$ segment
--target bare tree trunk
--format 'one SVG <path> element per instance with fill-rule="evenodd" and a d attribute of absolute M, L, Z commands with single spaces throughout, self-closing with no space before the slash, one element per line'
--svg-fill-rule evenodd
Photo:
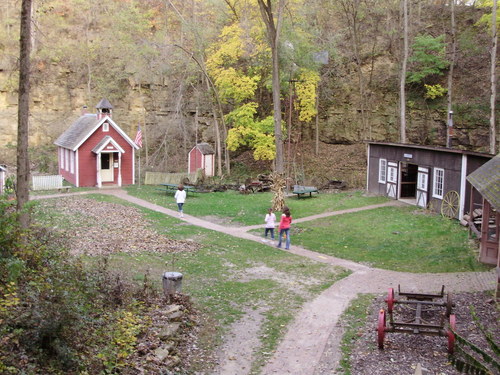
<path fill-rule="evenodd" d="M 400 143 L 406 143 L 406 102 L 405 91 L 406 77 L 408 54 L 409 49 L 408 44 L 408 11 L 407 0 L 402 0 L 403 2 L 403 58 L 401 70 L 400 85 Z"/>
<path fill-rule="evenodd" d="M 359 8 L 360 4 L 359 0 L 354 1 L 350 0 L 343 0 L 341 3 L 351 34 L 352 43 L 354 51 L 354 56 L 356 63 L 358 81 L 359 97 L 359 104 L 360 108 L 363 138 L 366 139 L 367 127 L 368 129 L 366 114 L 366 101 L 365 78 L 362 71 L 362 62 L 360 48 L 361 48 L 359 34 Z"/>
<path fill-rule="evenodd" d="M 87 57 L 86 55 L 87 60 L 85 66 L 86 64 L 87 74 L 87 100 L 91 101 L 92 97 L 91 95 L 92 93 L 92 69 L 91 60 L 92 58 L 90 50 L 89 26 L 89 21 L 86 24 L 85 31 L 86 49 Z"/>
<path fill-rule="evenodd" d="M 223 135 L 224 141 L 227 137 L 227 132 L 226 125 L 224 119 L 224 115 L 218 92 L 215 86 L 209 76 L 204 65 L 204 60 L 202 55 L 200 59 L 195 58 L 194 53 L 189 52 L 187 49 L 182 46 L 182 39 L 180 44 L 174 44 L 174 46 L 180 48 L 190 56 L 197 64 L 206 78 L 210 88 L 211 88 L 215 98 L 217 102 L 217 106 L 220 114 L 220 119 L 222 124 L 223 132 L 222 137 Z M 198 42 L 202 39 L 200 35 L 192 26 L 193 23 L 188 23 L 174 5 L 171 0 L 168 0 L 168 2 L 182 21 L 191 28 L 192 28 Z M 224 147 L 224 152 L 226 172 L 229 176 L 230 172 L 230 165 L 229 152 L 227 148 L 228 147 Z M 215 125 L 217 126 L 217 132 L 218 130 L 218 124 L 217 117 L 215 111 L 214 112 Z M 222 174 L 222 165 L 219 168 L 219 173 Z M 194 13 L 195 2 L 193 0 L 193 15 Z M 201 46 L 199 50 L 204 50 Z M 218 161 L 219 166 L 222 161 Z M 223 150 L 219 147 L 220 148 L 219 153 Z M 192 21 L 195 21 L 194 17 Z"/>
<path fill-rule="evenodd" d="M 318 86 L 318 90 L 316 100 L 316 107 L 315 126 L 315 155 L 317 156 L 319 153 L 319 84 Z"/>
<path fill-rule="evenodd" d="M 448 75 L 448 83 L 447 88 L 448 92 L 447 101 L 448 108 L 447 114 L 448 118 L 447 125 L 447 143 L 446 145 L 448 148 L 452 146 L 452 139 L 453 125 L 452 118 L 453 114 L 452 109 L 452 100 L 453 78 L 454 67 L 456 56 L 456 35 L 455 12 L 455 0 L 450 0 L 451 20 L 451 58 L 450 67 Z"/>
<path fill-rule="evenodd" d="M 222 175 L 222 156 L 221 137 L 220 132 L 217 112 L 214 104 L 213 101 L 211 101 L 213 117 L 214 119 L 214 126 L 216 142 L 216 147 L 217 169 L 217 174 L 220 178 Z M 210 90 L 210 83 L 208 79 L 205 79 L 206 84 L 207 86 L 207 90 L 211 91 Z"/>
<path fill-rule="evenodd" d="M 492 37 L 491 60 L 491 78 L 490 80 L 491 84 L 490 113 L 490 153 L 496 154 L 496 116 L 495 112 L 496 94 L 496 55 L 498 38 L 497 33 L 497 28 L 496 24 L 497 20 L 497 0 L 493 0 L 492 25 Z"/>
<path fill-rule="evenodd" d="M 224 116 L 218 92 L 215 86 L 209 76 L 206 70 L 204 65 L 195 57 L 193 53 L 191 53 L 182 46 L 177 44 L 173 45 L 181 49 L 191 57 L 196 63 L 199 67 L 205 77 L 206 78 L 210 88 L 211 88 L 217 103 L 223 128 L 223 137 L 225 140 L 227 136 L 226 125 L 224 120 Z M 226 172 L 229 176 L 230 172 L 230 163 L 229 154 L 226 146 L 224 151 L 225 155 L 225 162 Z"/>
<path fill-rule="evenodd" d="M 259 6 L 263 20 L 266 26 L 267 34 L 272 54 L 272 79 L 273 101 L 274 118 L 275 138 L 276 151 L 275 166 L 276 173 L 282 174 L 284 171 L 284 160 L 283 143 L 281 127 L 281 106 L 280 91 L 281 91 L 279 71 L 279 57 L 278 53 L 279 41 L 283 14 L 286 0 L 278 0 L 278 7 L 275 21 L 272 9 L 272 0 L 258 0 Z"/>
<path fill-rule="evenodd" d="M 17 206 L 17 210 L 19 214 L 19 222 L 22 227 L 26 228 L 29 224 L 29 214 L 23 211 L 24 206 L 29 200 L 29 179 L 30 175 L 28 147 L 29 123 L 29 105 L 30 83 L 30 63 L 31 41 L 31 20 L 32 0 L 22 0 L 21 20 L 20 29 L 20 61 L 18 101 L 18 125 L 17 148 L 17 182 L 16 186 Z"/>

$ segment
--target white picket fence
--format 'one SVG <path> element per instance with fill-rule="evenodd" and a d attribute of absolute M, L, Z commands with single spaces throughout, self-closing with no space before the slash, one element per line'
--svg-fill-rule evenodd
<path fill-rule="evenodd" d="M 51 190 L 56 189 L 60 190 L 64 189 L 68 190 L 68 187 L 63 186 L 63 175 L 41 175 L 39 176 L 32 176 L 32 188 L 35 192 L 35 190 Z"/>

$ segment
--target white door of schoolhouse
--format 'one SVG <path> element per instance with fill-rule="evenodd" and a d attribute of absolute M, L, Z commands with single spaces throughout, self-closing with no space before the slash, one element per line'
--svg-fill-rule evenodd
<path fill-rule="evenodd" d="M 114 180 L 113 158 L 113 153 L 101 153 L 101 170 L 100 168 L 101 180 L 103 182 L 113 182 Z"/>

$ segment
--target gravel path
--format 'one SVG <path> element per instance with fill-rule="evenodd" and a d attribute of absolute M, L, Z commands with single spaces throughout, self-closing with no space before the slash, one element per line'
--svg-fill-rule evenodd
<path fill-rule="evenodd" d="M 336 283 L 304 306 L 290 326 L 286 335 L 262 371 L 263 375 L 278 374 L 315 375 L 334 374 L 340 359 L 339 344 L 341 334 L 337 325 L 339 319 L 351 300 L 361 293 L 385 293 L 391 287 L 397 289 L 399 283 L 405 291 L 421 292 L 440 291 L 443 284 L 448 292 L 484 291 L 496 289 L 496 275 L 494 269 L 490 272 L 429 274 L 411 274 L 372 268 L 349 261 L 321 254 L 293 245 L 289 252 L 321 262 L 346 268 L 352 271 L 351 275 Z M 242 341 L 229 337 L 229 345 L 223 346 L 227 351 L 221 354 L 220 366 L 217 373 L 222 375 L 247 374 L 250 368 L 251 358 L 245 358 L 245 352 L 234 343 Z M 236 227 L 227 227 L 185 214 L 183 220 L 191 224 L 228 234 L 237 237 L 262 243 L 262 238 L 246 231 L 262 226 Z M 128 195 L 124 190 L 119 189 L 101 190 L 105 194 L 111 194 L 119 198 L 164 214 L 177 217 L 177 212 Z M 397 201 L 392 201 L 385 204 L 322 214 L 295 220 L 297 222 L 316 219 L 322 217 L 376 208 L 384 206 L 404 204 Z M 244 340 L 242 347 L 249 348 L 252 334 Z M 253 316 L 251 320 L 255 323 L 258 317 Z M 323 354 L 328 345 L 328 355 Z M 232 364 L 235 356 L 239 359 Z M 46 198 L 57 197 L 53 195 Z"/>

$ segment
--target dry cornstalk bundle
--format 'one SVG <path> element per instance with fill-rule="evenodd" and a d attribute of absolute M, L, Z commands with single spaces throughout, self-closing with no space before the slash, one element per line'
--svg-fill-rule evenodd
<path fill-rule="evenodd" d="M 269 176 L 272 182 L 270 186 L 272 192 L 274 193 L 272 203 L 272 207 L 274 211 L 281 211 L 285 204 L 285 197 L 284 190 L 286 186 L 286 182 L 285 178 L 281 175 L 277 173 L 273 173 Z"/>

